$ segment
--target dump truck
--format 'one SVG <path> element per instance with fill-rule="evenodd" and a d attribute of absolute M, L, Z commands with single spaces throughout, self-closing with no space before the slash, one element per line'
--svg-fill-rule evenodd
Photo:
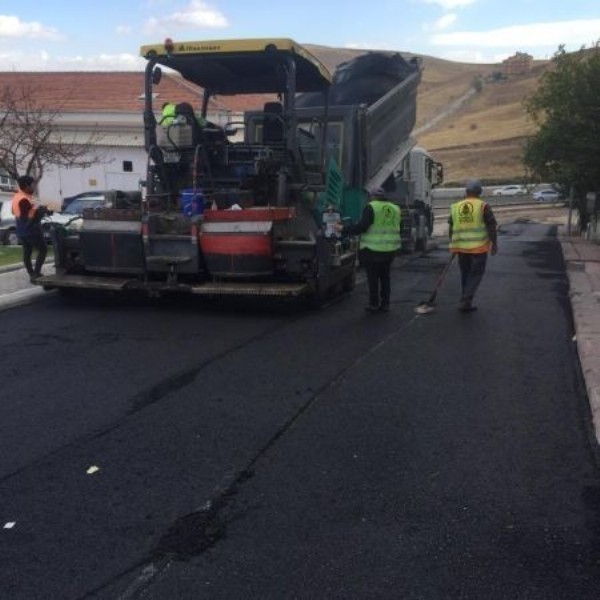
<path fill-rule="evenodd" d="M 443 182 L 444 173 L 443 164 L 435 160 L 427 150 L 419 146 L 414 146 L 388 180 L 385 185 L 391 198 L 395 199 L 402 209 L 404 218 L 404 225 L 402 235 L 404 252 L 426 252 L 428 245 L 428 240 L 432 236 L 435 217 L 432 191 Z"/>
<path fill-rule="evenodd" d="M 332 224 L 340 220 L 358 218 L 366 201 L 368 186 L 390 177 L 414 144 L 410 139 L 416 108 L 416 90 L 422 70 L 415 61 L 404 79 L 375 104 L 351 115 L 341 104 L 330 106 L 329 99 L 333 76 L 306 48 L 289 39 L 267 39 L 179 42 L 167 39 L 163 44 L 143 46 L 140 54 L 146 59 L 144 101 L 145 146 L 148 158 L 144 195 L 140 206 L 110 207 L 85 210 L 78 228 L 58 227 L 54 230 L 55 272 L 36 281 L 46 289 L 88 289 L 143 292 L 153 296 L 179 291 L 204 296 L 265 296 L 308 297 L 319 301 L 354 286 L 357 261 L 357 239 L 338 236 Z M 242 123 L 213 124 L 209 119 L 209 105 L 217 96 L 264 94 L 263 109 L 246 111 Z M 197 106 L 181 102 L 170 106 L 154 105 L 164 68 L 171 69 L 203 90 Z M 304 95 L 314 98 L 318 106 L 302 107 L 296 101 Z"/>
<path fill-rule="evenodd" d="M 416 95 L 422 72 L 422 61 L 417 57 L 406 59 L 398 52 L 368 52 L 338 66 L 329 92 L 328 125 L 328 147 L 335 157 L 333 168 L 338 167 L 342 184 L 335 205 L 344 214 L 355 220 L 359 218 L 369 191 L 375 188 L 385 188 L 388 197 L 401 207 L 403 216 L 402 247 L 405 253 L 426 250 L 428 238 L 432 235 L 434 217 L 431 191 L 443 181 L 443 165 L 433 159 L 429 152 L 416 144 L 411 135 L 416 119 Z M 320 97 L 312 92 L 300 96 L 297 102 L 301 126 L 311 128 L 311 122 L 322 109 L 319 105 Z"/>

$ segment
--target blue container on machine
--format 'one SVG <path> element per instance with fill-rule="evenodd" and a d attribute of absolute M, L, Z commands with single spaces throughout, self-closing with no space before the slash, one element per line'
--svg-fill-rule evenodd
<path fill-rule="evenodd" d="M 182 211 L 185 215 L 190 216 L 201 215 L 204 211 L 204 196 L 200 190 L 187 189 L 182 191 Z"/>

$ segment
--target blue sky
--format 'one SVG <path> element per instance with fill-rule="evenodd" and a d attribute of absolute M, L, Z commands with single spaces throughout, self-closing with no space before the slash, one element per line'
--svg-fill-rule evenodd
<path fill-rule="evenodd" d="M 138 70 L 144 67 L 138 55 L 141 44 L 160 43 L 166 36 L 178 41 L 259 37 L 289 37 L 299 42 L 337 47 L 404 51 L 464 62 L 497 62 L 518 51 L 526 52 L 537 58 L 550 58 L 561 43 L 569 50 L 591 45 L 600 39 L 600 2 L 596 0 L 395 0 L 307 0 L 276 2 L 271 0 L 92 0 L 0 0 L 0 70 Z"/>

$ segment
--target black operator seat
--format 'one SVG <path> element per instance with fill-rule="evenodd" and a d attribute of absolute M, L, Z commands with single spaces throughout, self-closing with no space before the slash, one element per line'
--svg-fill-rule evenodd
<path fill-rule="evenodd" d="M 282 116 L 283 112 L 283 108 L 281 102 L 266 102 L 263 109 L 264 114 L 263 129 L 263 143 L 267 144 L 274 143 L 279 143 L 283 142 L 284 136 L 284 125 Z"/>

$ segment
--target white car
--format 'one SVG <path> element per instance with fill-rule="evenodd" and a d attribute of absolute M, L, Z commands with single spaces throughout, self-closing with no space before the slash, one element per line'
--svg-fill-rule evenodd
<path fill-rule="evenodd" d="M 557 191 L 553 189 L 545 189 L 539 190 L 534 192 L 532 196 L 533 200 L 538 201 L 543 201 L 556 202 L 561 199 L 561 194 Z"/>
<path fill-rule="evenodd" d="M 11 199 L 0 201 L 0 243 L 7 245 L 18 245 L 19 241 L 16 232 L 16 224 L 15 219 L 12 213 L 12 203 Z"/>
<path fill-rule="evenodd" d="M 67 206 L 63 212 L 57 213 L 43 217 L 42 221 L 42 225 L 46 239 L 50 242 L 52 228 L 58 225 L 77 229 L 81 226 L 83 210 L 87 208 L 100 208 L 106 206 L 106 200 L 103 194 L 94 196 L 81 197 L 74 200 Z"/>
<path fill-rule="evenodd" d="M 493 196 L 519 196 L 527 194 L 527 190 L 525 186 L 521 185 L 510 185 L 494 190 Z"/>

